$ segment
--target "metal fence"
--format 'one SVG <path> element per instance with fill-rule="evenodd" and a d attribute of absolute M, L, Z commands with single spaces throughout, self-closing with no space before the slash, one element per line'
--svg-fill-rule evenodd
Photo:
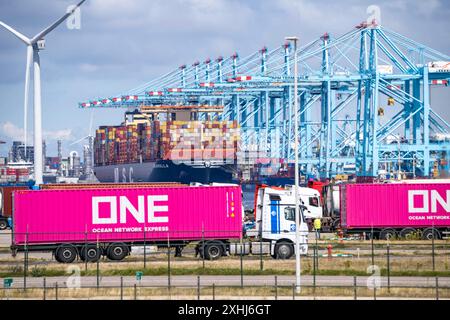
<path fill-rule="evenodd" d="M 445 284 L 441 284 L 442 278 L 436 277 L 429 279 L 420 283 L 410 280 L 402 284 L 386 285 L 384 277 L 381 284 L 371 287 L 367 285 L 367 279 L 363 277 L 352 276 L 349 280 L 334 284 L 303 284 L 299 294 L 293 279 L 282 279 L 278 276 L 267 277 L 264 283 L 257 283 L 249 281 L 241 285 L 237 284 L 221 285 L 209 279 L 205 281 L 204 276 L 196 276 L 192 279 L 195 284 L 143 284 L 130 278 L 118 277 L 113 280 L 102 281 L 96 285 L 83 285 L 77 288 L 67 288 L 65 284 L 45 278 L 40 278 L 27 288 L 22 287 L 19 282 L 17 287 L 5 288 L 0 290 L 0 298 L 5 299 L 24 299 L 22 298 L 49 300 L 78 299 L 138 300 L 147 299 L 162 299 L 177 300 L 184 299 L 195 300 L 246 299 L 296 300 L 305 299 L 328 299 L 371 300 L 395 298 L 410 298 L 441 300 L 439 299 L 450 299 L 450 282 L 446 279 Z"/>
<path fill-rule="evenodd" d="M 450 298 L 450 242 L 441 240 L 417 241 L 338 240 L 310 240 L 308 254 L 301 257 L 302 275 L 305 282 L 301 285 L 303 294 L 290 293 L 294 282 L 295 259 L 274 259 L 262 247 L 263 243 L 256 243 L 253 254 L 249 253 L 246 239 L 234 245 L 234 254 L 224 256 L 217 260 L 208 260 L 196 250 L 194 245 L 188 245 L 181 252 L 179 244 L 171 242 L 170 238 L 166 243 L 160 242 L 158 248 L 145 241 L 123 261 L 110 261 L 104 256 L 94 262 L 77 260 L 70 264 L 57 264 L 52 254 L 31 251 L 28 244 L 16 258 L 11 258 L 7 252 L 0 255 L 0 273 L 4 286 L 0 294 L 4 298 L 24 297 L 52 299 L 74 297 L 80 298 L 102 296 L 100 291 L 121 292 L 116 294 L 105 294 L 105 298 L 148 298 L 154 296 L 166 297 L 201 296 L 206 299 L 220 297 L 259 296 L 269 298 L 341 296 L 348 298 L 370 298 L 397 296 L 401 297 Z M 80 276 L 80 285 L 71 287 L 69 282 Z M 224 281 L 215 282 L 207 277 L 224 277 Z M 88 240 L 78 246 L 90 246 L 92 241 Z M 188 282 L 179 280 L 181 276 L 190 277 Z M 191 278 L 199 276 L 198 283 Z M 9 278 L 14 281 L 8 286 Z"/>

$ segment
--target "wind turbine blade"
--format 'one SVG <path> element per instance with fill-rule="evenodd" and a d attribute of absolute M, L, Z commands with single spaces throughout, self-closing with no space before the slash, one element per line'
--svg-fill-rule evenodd
<path fill-rule="evenodd" d="M 11 27 L 4 23 L 5 22 L 0 21 L 0 25 L 4 27 L 4 28 L 12 33 L 18 38 L 25 43 L 25 44 L 30 45 L 31 43 L 30 39 L 29 39 L 25 36 L 19 32 L 15 30 Z"/>
<path fill-rule="evenodd" d="M 26 65 L 25 82 L 24 108 L 24 147 L 25 157 L 27 157 L 27 137 L 28 129 L 27 131 L 28 117 L 28 104 L 29 94 L 30 72 L 31 64 L 32 62 L 33 50 L 31 45 L 27 46 L 27 61 Z"/>
<path fill-rule="evenodd" d="M 84 140 L 88 138 L 88 136 L 84 137 L 70 144 L 70 146 L 75 145 L 73 144 L 77 144 Z"/>
<path fill-rule="evenodd" d="M 83 0 L 77 4 L 74 8 L 59 19 L 51 25 L 39 33 L 31 39 L 31 43 L 35 43 L 40 40 L 56 28 L 70 16 L 87 0 Z"/>

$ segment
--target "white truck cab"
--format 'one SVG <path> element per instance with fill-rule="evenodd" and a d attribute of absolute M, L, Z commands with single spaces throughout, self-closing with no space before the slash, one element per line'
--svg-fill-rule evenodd
<path fill-rule="evenodd" d="M 255 230 L 260 236 L 261 241 L 271 241 L 270 251 L 272 256 L 281 259 L 289 259 L 295 252 L 296 233 L 295 214 L 295 200 L 293 188 L 289 188 L 267 187 L 261 186 L 257 188 L 255 196 Z M 309 198 L 314 198 L 316 194 L 309 189 L 307 193 L 302 190 L 301 195 L 302 204 L 300 206 L 300 223 L 299 227 L 300 235 L 300 254 L 304 255 L 307 254 L 308 244 L 307 245 L 308 229 L 306 220 L 307 214 L 311 217 L 311 214 L 318 215 L 318 213 L 308 208 Z M 317 203 L 320 207 L 320 198 L 318 198 Z M 319 197 L 317 190 L 311 190 L 316 192 Z"/>

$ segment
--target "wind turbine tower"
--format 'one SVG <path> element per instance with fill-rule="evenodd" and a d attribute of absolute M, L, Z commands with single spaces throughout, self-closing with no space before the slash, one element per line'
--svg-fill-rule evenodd
<path fill-rule="evenodd" d="M 27 45 L 27 60 L 25 86 L 24 115 L 25 123 L 27 118 L 26 116 L 27 112 L 28 97 L 30 70 L 31 64 L 33 61 L 34 73 L 34 79 L 33 83 L 34 87 L 34 172 L 36 185 L 43 184 L 43 157 L 42 134 L 42 123 L 41 88 L 41 72 L 39 51 L 43 50 L 45 47 L 45 36 L 55 29 L 76 11 L 86 0 L 82 0 L 62 17 L 54 23 L 30 39 L 3 22 L 0 20 L 0 25 L 10 32 Z M 26 134 L 26 126 L 25 128 L 25 136 Z"/>

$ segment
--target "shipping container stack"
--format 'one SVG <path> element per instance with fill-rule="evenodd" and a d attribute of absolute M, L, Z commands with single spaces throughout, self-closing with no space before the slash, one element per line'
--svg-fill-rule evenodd
<path fill-rule="evenodd" d="M 106 133 L 107 140 L 106 141 L 106 148 L 105 153 L 106 151 L 105 161 L 107 165 L 110 164 L 115 164 L 115 134 L 116 128 L 114 127 L 108 127 Z"/>
<path fill-rule="evenodd" d="M 153 121 L 146 124 L 136 124 L 124 126 L 108 127 L 100 127 L 96 134 L 95 145 L 95 165 L 106 165 L 139 162 L 141 157 L 143 161 L 168 160 L 187 162 L 200 161 L 212 161 L 230 164 L 236 163 L 239 137 L 239 129 L 236 121 L 169 121 L 165 122 Z"/>
<path fill-rule="evenodd" d="M 204 160 L 210 159 L 228 164 L 233 164 L 236 160 L 237 156 L 239 135 L 237 121 L 223 121 L 219 122 L 216 121 L 212 122 L 208 122 L 204 123 L 204 127 L 202 141 L 203 156 Z"/>
<path fill-rule="evenodd" d="M 140 152 L 142 156 L 143 161 L 153 161 L 158 159 L 159 155 L 158 150 L 159 152 L 159 147 L 160 133 L 155 131 L 157 128 L 159 131 L 159 123 L 154 122 L 138 127 L 138 133 L 140 137 L 141 143 L 141 147 Z"/>
<path fill-rule="evenodd" d="M 127 163 L 128 159 L 128 146 L 127 127 L 125 126 L 115 127 L 115 152 L 113 158 L 111 159 L 113 163 L 122 164 Z"/>
<path fill-rule="evenodd" d="M 239 137 L 237 121 L 210 121 L 206 122 L 198 121 L 170 121 L 161 123 L 161 132 L 162 136 L 161 143 L 161 150 L 164 159 L 176 161 L 211 161 L 229 163 L 235 163 Z"/>
<path fill-rule="evenodd" d="M 94 157 L 95 165 L 105 165 L 106 161 L 105 154 L 106 156 L 106 128 L 102 127 L 97 130 L 96 131 L 96 136 L 94 142 Z"/>
<path fill-rule="evenodd" d="M 137 126 L 135 125 L 131 125 L 127 126 L 127 162 L 130 163 L 135 163 L 139 161 L 139 151 L 140 151 L 138 147 L 138 135 Z"/>

